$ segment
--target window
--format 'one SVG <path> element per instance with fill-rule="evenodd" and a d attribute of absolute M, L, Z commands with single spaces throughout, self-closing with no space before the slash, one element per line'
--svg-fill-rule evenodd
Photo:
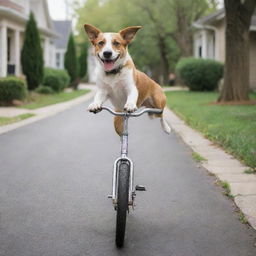
<path fill-rule="evenodd" d="M 202 46 L 199 46 L 198 49 L 198 55 L 201 59 L 202 55 Z"/>
<path fill-rule="evenodd" d="M 60 53 L 56 53 L 56 67 L 60 68 Z"/>
<path fill-rule="evenodd" d="M 11 60 L 11 38 L 12 37 L 8 36 L 7 41 L 7 60 L 9 64 Z"/>

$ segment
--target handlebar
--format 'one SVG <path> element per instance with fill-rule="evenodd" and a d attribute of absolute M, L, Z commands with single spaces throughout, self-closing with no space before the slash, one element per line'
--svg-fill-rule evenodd
<path fill-rule="evenodd" d="M 124 112 L 117 112 L 108 107 L 104 106 L 103 107 L 102 105 L 101 110 L 105 110 L 112 114 L 116 116 L 120 116 L 137 117 L 143 115 L 145 113 L 158 114 L 162 114 L 163 112 L 163 110 L 162 109 L 150 108 L 145 108 L 139 111 L 133 112 L 134 113 Z"/>

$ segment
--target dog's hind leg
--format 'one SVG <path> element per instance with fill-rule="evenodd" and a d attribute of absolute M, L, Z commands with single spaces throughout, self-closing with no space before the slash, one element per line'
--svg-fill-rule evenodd
<path fill-rule="evenodd" d="M 123 117 L 119 116 L 115 116 L 114 119 L 114 124 L 115 130 L 120 137 L 123 131 Z"/>

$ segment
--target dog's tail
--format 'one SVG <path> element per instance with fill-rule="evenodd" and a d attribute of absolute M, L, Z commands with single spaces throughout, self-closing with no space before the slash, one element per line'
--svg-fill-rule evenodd
<path fill-rule="evenodd" d="M 167 122 L 164 117 L 164 113 L 163 113 L 160 119 L 161 124 L 162 128 L 164 131 L 165 132 L 168 134 L 170 134 L 171 130 L 171 128 Z"/>

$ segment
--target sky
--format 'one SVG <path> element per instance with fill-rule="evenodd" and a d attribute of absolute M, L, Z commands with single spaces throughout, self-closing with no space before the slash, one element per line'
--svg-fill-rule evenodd
<path fill-rule="evenodd" d="M 50 13 L 52 19 L 57 20 L 62 20 L 66 19 L 66 9 L 65 0 L 48 0 L 49 9 Z"/>
<path fill-rule="evenodd" d="M 75 0 L 47 0 L 51 17 L 54 20 L 64 20 L 68 17 L 69 19 L 72 14 L 72 10 L 73 11 L 71 7 L 72 3 Z M 82 3 L 86 0 L 79 0 L 80 3 Z"/>
<path fill-rule="evenodd" d="M 67 12 L 69 16 L 68 16 L 69 18 L 71 13 L 72 15 L 72 10 L 70 7 L 73 0 L 47 0 L 48 2 L 51 18 L 54 20 L 65 20 L 67 17 Z M 221 6 L 222 8 L 223 4 L 223 0 L 220 0 Z M 86 0 L 79 0 L 81 3 Z M 67 6 L 66 4 L 67 2 Z"/>

